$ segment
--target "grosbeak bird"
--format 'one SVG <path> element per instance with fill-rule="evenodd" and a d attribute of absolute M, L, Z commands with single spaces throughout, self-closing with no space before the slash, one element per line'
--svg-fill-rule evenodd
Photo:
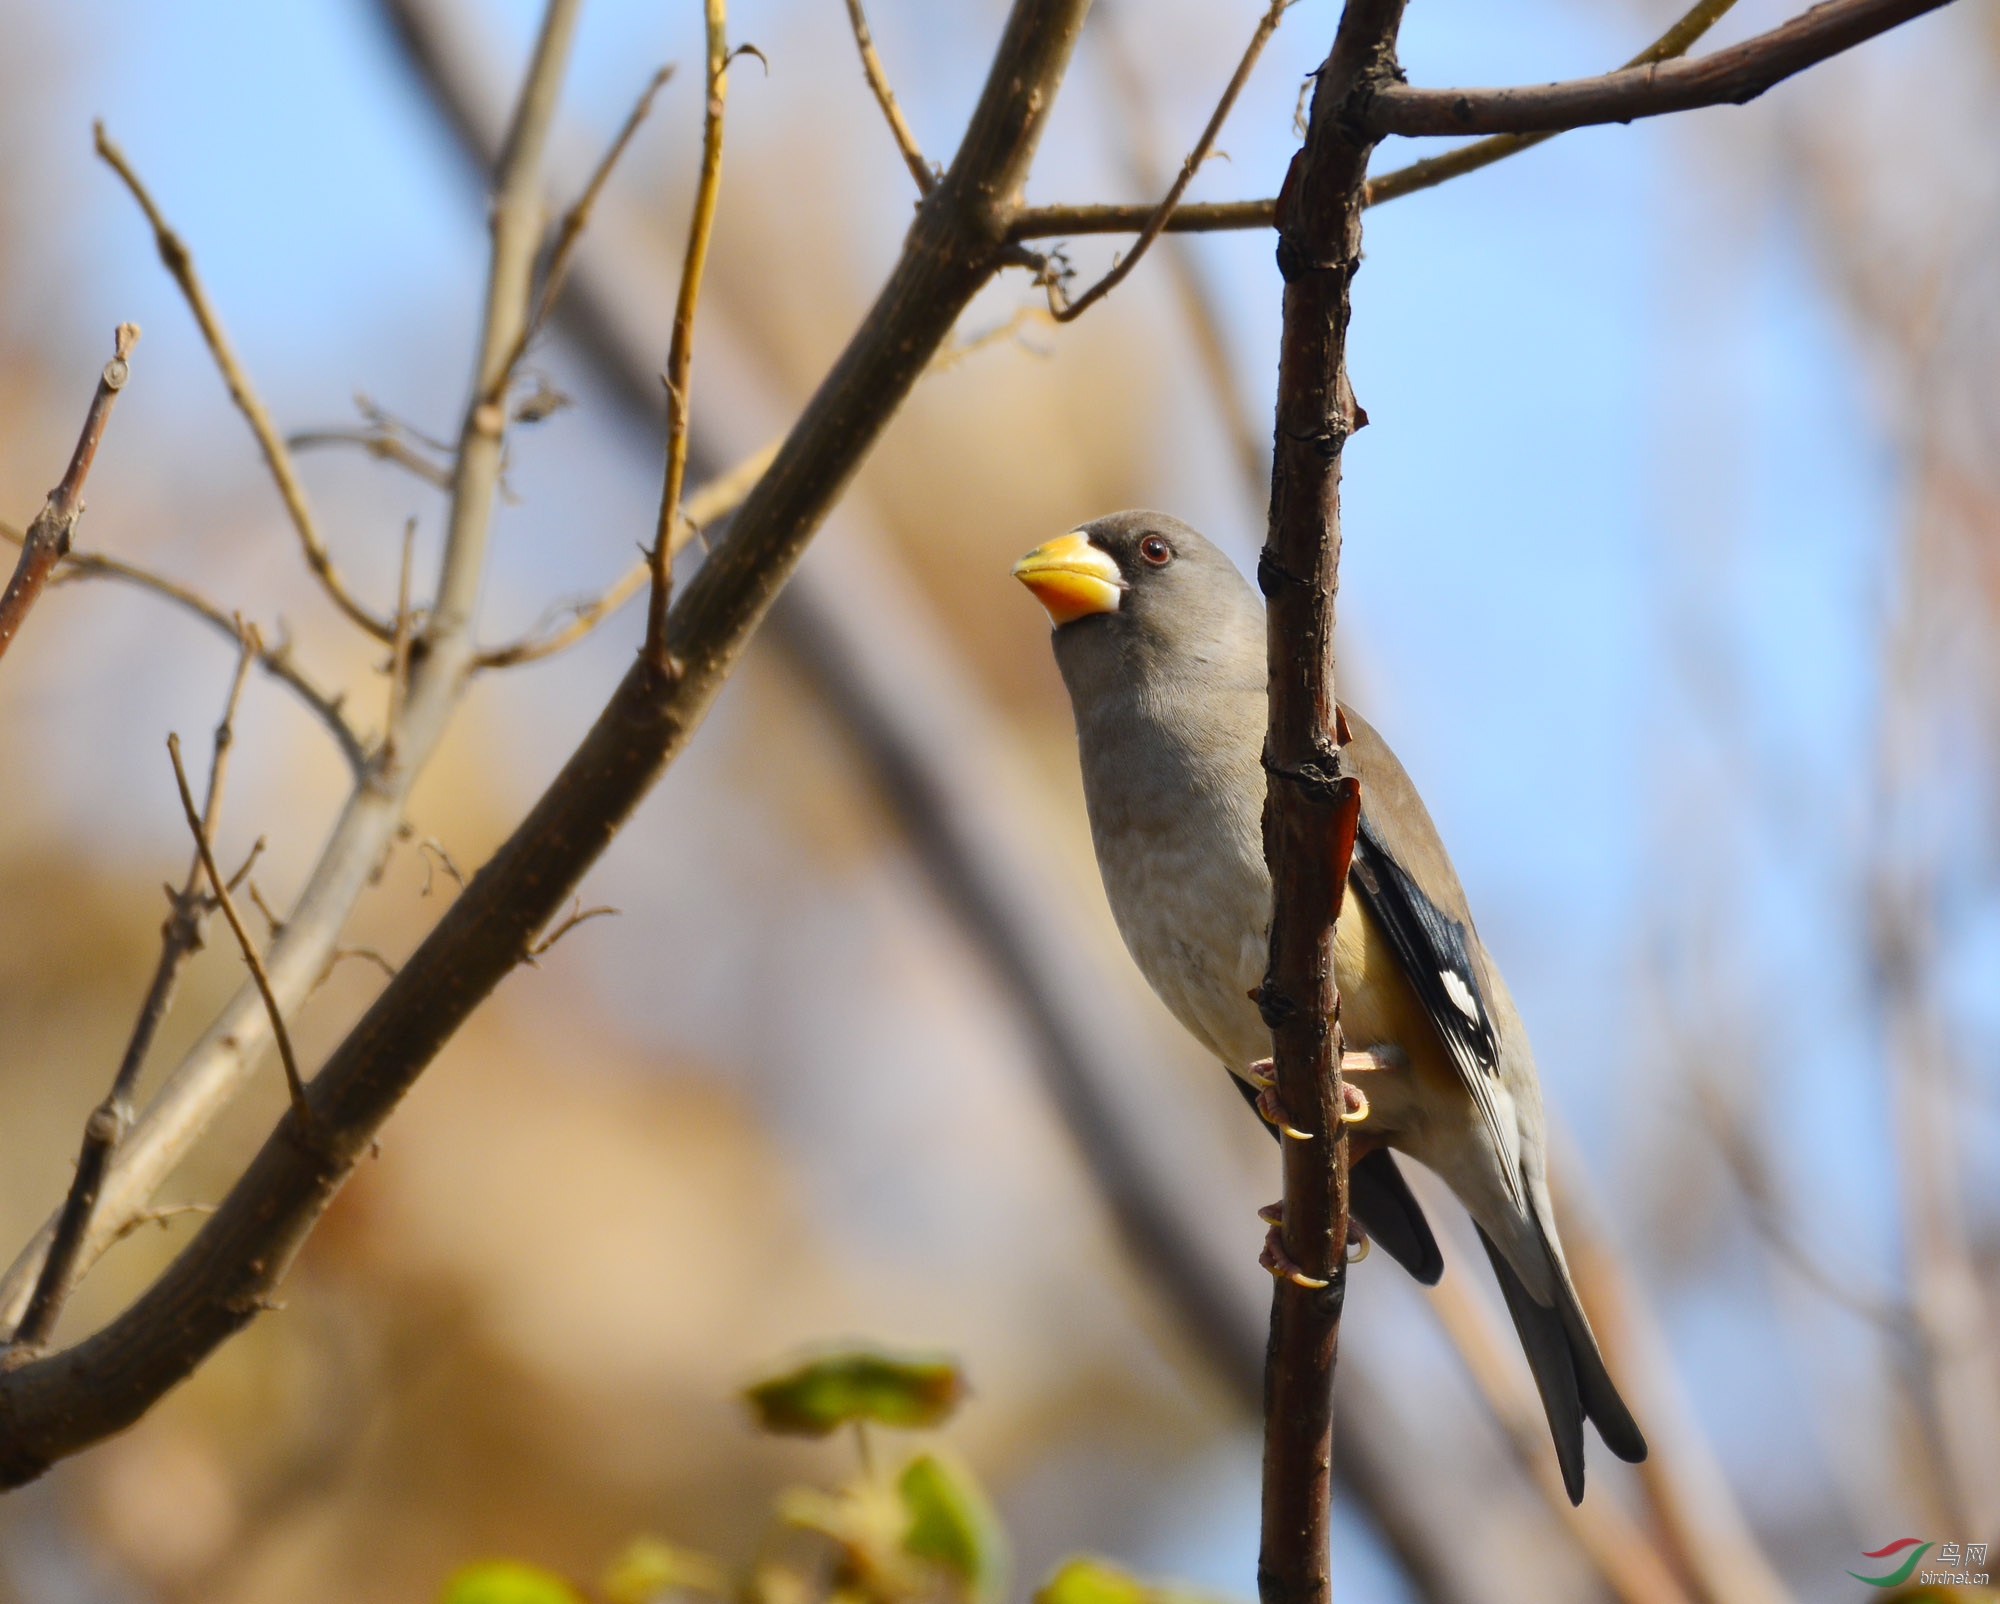
<path fill-rule="evenodd" d="M 1128 948 L 1147 980 L 1184 1027 L 1221 1059 L 1253 1102 L 1264 1087 L 1272 1039 L 1253 998 L 1266 969 L 1272 897 L 1262 838 L 1267 663 L 1265 609 L 1231 560 L 1191 527 L 1161 513 L 1130 510 L 1093 521 L 1026 554 L 1012 570 L 1050 614 L 1056 658 L 1073 707 L 1090 826 L 1107 898 Z M 1364 1092 L 1351 1127 L 1350 1210 L 1366 1232 L 1422 1283 L 1435 1284 L 1444 1266 L 1434 1237 L 1392 1154 L 1401 1151 L 1437 1172 L 1473 1217 L 1541 1393 L 1569 1498 L 1582 1499 L 1586 1417 L 1618 1458 L 1641 1461 L 1647 1445 L 1608 1374 L 1565 1264 L 1547 1189 L 1545 1129 L 1533 1052 L 1509 991 L 1475 929 L 1459 880 L 1423 802 L 1396 757 L 1368 722 L 1344 706 L 1344 767 L 1360 779 L 1360 821 L 1335 946 L 1342 1029 Z"/>

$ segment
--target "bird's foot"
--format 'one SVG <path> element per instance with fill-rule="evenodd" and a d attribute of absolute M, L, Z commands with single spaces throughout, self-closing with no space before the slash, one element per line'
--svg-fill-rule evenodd
<path fill-rule="evenodd" d="M 1277 1100 L 1275 1079 L 1271 1073 L 1272 1061 L 1266 1058 L 1252 1064 L 1244 1070 L 1244 1079 L 1258 1090 L 1255 1105 L 1260 1115 L 1287 1137 L 1297 1140 L 1311 1140 L 1310 1133 L 1298 1128 Z M 1342 1082 L 1343 1108 L 1340 1118 L 1344 1124 L 1358 1124 L 1366 1121 L 1371 1113 L 1369 1099 L 1361 1087 Z M 1343 1054 L 1343 1075 L 1347 1069 L 1348 1058 L 1368 1058 L 1370 1068 L 1390 1067 L 1378 1061 L 1380 1054 Z"/>
<path fill-rule="evenodd" d="M 1321 1287 L 1328 1283 L 1305 1275 L 1285 1251 L 1282 1236 L 1285 1208 L 1281 1200 L 1258 1210 L 1258 1216 L 1270 1226 L 1264 1248 L 1260 1254 L 1260 1264 L 1276 1277 L 1287 1279 L 1307 1288 Z M 1345 1260 L 1352 1265 L 1368 1257 L 1373 1244 L 1358 1220 L 1349 1216 Z"/>
<path fill-rule="evenodd" d="M 1297 1140 L 1311 1140 L 1311 1133 L 1295 1127 L 1278 1102 L 1275 1085 L 1266 1085 L 1257 1093 L 1256 1106 L 1259 1114 L 1285 1137 Z"/>

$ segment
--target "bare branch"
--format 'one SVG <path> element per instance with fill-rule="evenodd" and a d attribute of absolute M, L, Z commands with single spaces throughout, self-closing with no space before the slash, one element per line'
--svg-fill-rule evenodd
<path fill-rule="evenodd" d="M 411 518 L 406 523 L 401 556 L 394 636 L 389 668 L 390 681 L 382 751 L 384 763 L 393 763 L 395 745 L 402 722 L 408 682 L 415 615 L 411 600 L 412 560 L 417 520 Z"/>
<path fill-rule="evenodd" d="M 1262 1604 L 1330 1604 L 1330 1482 L 1334 1371 L 1346 1277 L 1348 1148 L 1333 940 L 1358 820 L 1359 785 L 1342 771 L 1334 667 L 1334 617 L 1340 547 L 1339 476 L 1344 443 L 1364 420 L 1348 382 L 1345 353 L 1352 280 L 1361 260 L 1362 187 L 1374 141 L 1353 113 L 1396 74 L 1395 47 L 1405 0 L 1347 0 L 1330 54 L 1318 72 L 1306 141 L 1287 174 L 1277 259 L 1285 284 L 1269 527 L 1258 575 L 1267 599 L 1269 700 L 1264 848 L 1275 893 L 1260 1008 L 1272 1031 L 1275 1091 L 1287 1121 L 1312 1139 L 1283 1142 L 1284 1215 L 1271 1240 L 1304 1275 L 1276 1280 L 1266 1384 L 1262 1531 L 1258 1575 Z"/>
<path fill-rule="evenodd" d="M 665 477 L 651 557 L 651 579 L 645 651 L 656 667 L 666 671 L 672 666 L 665 639 L 672 578 L 672 558 L 687 460 L 693 327 L 718 202 L 729 53 L 726 32 L 726 0 L 704 0 L 706 47 L 705 76 L 706 88 L 702 156 L 676 305 L 666 372 L 667 450 Z"/>
<path fill-rule="evenodd" d="M 681 671 L 670 675 L 642 653 L 548 792 L 434 928 L 312 1082 L 312 1151 L 283 1126 L 273 1133 L 206 1227 L 134 1306 L 76 1348 L 0 1376 L 0 1484 L 14 1485 L 134 1419 L 265 1304 L 306 1235 L 394 1107 L 450 1036 L 513 968 L 666 765 L 681 752 L 809 538 L 972 297 L 1002 265 L 1004 247 L 991 198 L 1018 192 L 1088 6 L 1086 0 L 1016 0 L 958 156 L 918 218 L 876 303 L 736 517 L 730 535 L 700 567 L 671 611 L 664 646 Z"/>
<path fill-rule="evenodd" d="M 1372 207 L 1485 167 L 1553 137 L 1553 130 L 1534 135 L 1501 135 L 1399 168 L 1367 181 L 1363 202 Z M 1008 236 L 1013 240 L 1134 232 L 1145 229 L 1160 209 L 1150 203 L 1028 207 L 1017 214 Z M 1275 226 L 1277 200 L 1273 199 L 1196 203 L 1179 206 L 1162 228 L 1169 233 L 1239 230 Z M 1624 64 L 1629 70 L 1681 56 L 1733 7 L 1737 0 L 1697 0 L 1696 4 L 1644 50 Z"/>
<path fill-rule="evenodd" d="M 332 562 L 284 441 L 244 369 L 195 270 L 190 251 L 170 226 L 121 150 L 108 137 L 101 121 L 94 124 L 95 150 L 125 184 L 152 227 L 161 260 L 181 290 L 233 400 L 251 428 L 299 538 L 307 564 L 338 609 L 354 623 L 378 639 L 388 640 L 392 631 L 351 593 Z"/>
<path fill-rule="evenodd" d="M 1422 159 L 1368 181 L 1365 203 L 1375 205 L 1423 190 L 1501 161 L 1554 137 L 1556 130 L 1534 134 L 1502 134 L 1436 156 Z M 1733 6 L 1737 0 L 1700 0 L 1645 49 L 1623 64 L 1624 71 L 1683 56 Z"/>
<path fill-rule="evenodd" d="M 887 121 L 898 148 L 917 185 L 920 195 L 928 195 L 936 182 L 936 174 L 926 160 L 896 100 L 875 47 L 860 0 L 846 0 L 847 10 L 867 81 Z"/>
<path fill-rule="evenodd" d="M 450 490 L 451 474 L 449 469 L 423 456 L 397 434 L 380 427 L 365 429 L 328 429 L 297 432 L 286 438 L 288 449 L 299 451 L 334 446 L 355 446 L 373 457 L 402 467 L 423 481 L 439 489 Z"/>
<path fill-rule="evenodd" d="M 109 1092 L 87 1121 L 75 1174 L 58 1221 L 53 1242 L 24 1315 L 14 1331 L 0 1365 L 10 1365 L 47 1344 L 79 1275 L 82 1251 L 109 1164 L 132 1119 L 132 1093 L 159 1028 L 166 1015 L 187 960 L 201 947 L 204 923 L 212 905 L 199 892 L 203 859 L 196 853 L 179 892 L 172 892 L 155 971 Z M 234 718 L 249 671 L 260 646 L 253 629 L 239 631 L 239 655 L 215 738 L 200 823 L 211 835 L 219 815 L 233 738 Z"/>
<path fill-rule="evenodd" d="M 1593 77 L 1544 85 L 1489 89 L 1421 89 L 1399 84 L 1383 86 L 1362 113 L 1377 136 L 1533 133 L 1632 120 L 1725 103 L 1743 104 L 1782 80 L 1916 17 L 1941 8 L 1951 0 L 1827 0 L 1777 28 L 1696 60 L 1656 63 Z"/>
<path fill-rule="evenodd" d="M 649 80 L 579 195 L 559 224 L 533 312 L 519 336 L 496 389 L 488 399 L 498 401 L 529 344 L 546 323 L 564 287 L 575 250 L 584 233 L 599 198 L 614 169 L 649 114 L 657 94 L 673 75 L 674 67 L 670 64 L 659 67 Z"/>
<path fill-rule="evenodd" d="M 473 626 L 500 468 L 504 416 L 481 401 L 526 318 L 540 218 L 538 173 L 579 0 L 549 0 L 498 165 L 488 290 L 475 377 L 454 460 L 453 492 L 435 598 L 427 613 L 421 654 L 414 654 L 395 764 L 370 763 L 349 796 L 266 961 L 272 986 L 286 1007 L 296 1007 L 314 988 L 349 916 L 402 827 L 410 790 L 447 729 L 474 656 Z M 230 1000 L 145 1106 L 115 1158 L 83 1255 L 87 1265 L 153 1194 L 221 1110 L 248 1084 L 273 1037 L 263 994 L 251 984 Z M 0 1279 L 0 1319 L 23 1309 L 53 1235 L 53 1220 L 29 1242 Z"/>
<path fill-rule="evenodd" d="M 21 553 L 14 573 L 0 599 L 0 653 L 4 653 L 58 563 L 69 551 L 73 530 L 83 510 L 82 491 L 114 403 L 129 374 L 127 358 L 140 333 L 137 324 L 121 323 L 114 334 L 114 355 L 103 368 L 70 462 L 59 485 L 51 492 L 21 541 Z"/>
<path fill-rule="evenodd" d="M 621 915 L 622 910 L 604 905 L 583 909 L 578 898 L 570 913 L 551 929 L 527 948 L 523 960 L 531 966 L 539 967 L 538 960 L 581 923 L 600 917 Z"/>
<path fill-rule="evenodd" d="M 1242 88 L 1266 44 L 1294 0 L 1271 0 L 1217 105 L 1171 187 L 1140 232 L 1130 251 L 1108 272 L 1074 301 L 1067 300 L 1058 277 L 1051 277 L 1047 283 L 1051 313 L 1062 323 L 1076 318 L 1115 288 L 1133 269 L 1165 227 L 1189 184 L 1205 161 Z"/>
<path fill-rule="evenodd" d="M 213 897 L 238 941 L 241 951 L 265 1004 L 281 1057 L 299 1130 L 304 1131 L 310 1124 L 310 1112 L 306 1103 L 304 1086 L 280 1005 L 268 973 L 229 890 L 229 884 L 216 865 L 210 837 L 210 825 L 197 808 L 181 760 L 178 735 L 169 735 L 167 744 L 187 822 L 194 835 L 201 864 L 208 877 Z"/>
<path fill-rule="evenodd" d="M 1009 238 L 1016 241 L 1048 237 L 1139 232 L 1159 216 L 1160 206 L 1152 203 L 1108 203 L 1024 208 L 1010 222 Z M 1267 228 L 1274 225 L 1276 200 L 1189 203 L 1177 206 L 1161 225 L 1162 233 L 1201 232 Z"/>
<path fill-rule="evenodd" d="M 511 644 L 482 652 L 475 662 L 479 668 L 504 668 L 554 655 L 581 640 L 643 588 L 652 575 L 652 560 L 643 556 L 598 597 L 575 606 L 568 622 L 544 635 L 536 631 Z M 774 440 L 702 487 L 684 503 L 668 555 L 670 559 L 700 530 L 733 512 L 774 459 L 781 441 Z"/>
<path fill-rule="evenodd" d="M 176 604 L 235 641 L 242 637 L 236 616 L 189 588 L 156 573 L 105 554 L 72 550 L 62 562 L 52 583 L 59 586 L 75 580 L 106 578 L 128 583 Z M 266 647 L 258 636 L 257 665 L 292 691 L 331 733 L 352 770 L 359 776 L 369 764 L 369 753 L 360 736 L 347 721 L 343 710 L 344 694 L 323 691 L 292 660 L 288 642 Z M 0 524 L 0 538 L 19 543 L 20 533 Z"/>

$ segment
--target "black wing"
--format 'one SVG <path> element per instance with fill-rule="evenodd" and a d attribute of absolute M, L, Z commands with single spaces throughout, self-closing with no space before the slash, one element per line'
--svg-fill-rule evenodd
<path fill-rule="evenodd" d="M 1503 1124 L 1494 1094 L 1499 1086 L 1498 1050 L 1490 1015 L 1472 962 L 1469 929 L 1440 911 L 1388 851 L 1372 828 L 1364 804 L 1350 868 L 1350 880 L 1391 945 L 1400 966 L 1454 1062 L 1490 1133 L 1511 1198 L 1518 1207 L 1526 1207 L 1518 1174 L 1517 1135 Z"/>

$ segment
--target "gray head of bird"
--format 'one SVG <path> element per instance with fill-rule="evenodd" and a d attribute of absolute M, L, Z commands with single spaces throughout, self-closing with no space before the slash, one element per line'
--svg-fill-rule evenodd
<path fill-rule="evenodd" d="M 1011 570 L 1042 604 L 1055 627 L 1055 652 L 1067 678 L 1086 666 L 1105 675 L 1152 669 L 1186 672 L 1206 667 L 1263 675 L 1264 615 L 1258 598 L 1229 557 L 1189 525 L 1161 512 L 1132 509 L 1093 520 L 1026 553 Z"/>

